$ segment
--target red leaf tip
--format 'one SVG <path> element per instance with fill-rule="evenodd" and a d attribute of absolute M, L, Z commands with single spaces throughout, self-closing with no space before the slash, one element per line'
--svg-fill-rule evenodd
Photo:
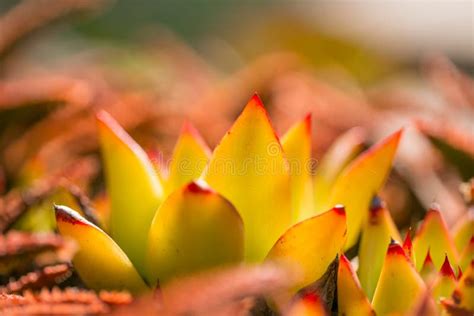
<path fill-rule="evenodd" d="M 343 216 L 345 216 L 346 215 L 345 208 L 342 204 L 338 204 L 336 205 L 331 209 L 337 214 Z"/>
<path fill-rule="evenodd" d="M 350 266 L 350 262 L 348 258 L 343 254 L 340 257 L 339 261 L 341 261 L 338 263 L 346 266 Z"/>
<path fill-rule="evenodd" d="M 407 251 L 407 255 L 411 255 L 412 247 L 413 247 L 412 243 L 411 234 L 411 227 L 410 227 L 406 234 L 406 236 L 403 243 L 403 248 Z"/>
<path fill-rule="evenodd" d="M 83 218 L 75 211 L 69 208 L 69 207 L 58 205 L 54 205 L 55 214 L 57 222 L 58 221 L 65 222 L 69 223 L 73 225 L 93 225 Z"/>
<path fill-rule="evenodd" d="M 260 107 L 264 108 L 264 107 L 263 103 L 261 99 L 257 93 L 258 92 L 255 92 L 252 97 L 251 100 L 256 105 Z"/>
<path fill-rule="evenodd" d="M 196 182 L 189 182 L 191 183 L 187 184 L 185 190 L 192 193 L 199 194 L 209 194 L 213 192 L 211 189 L 204 185 Z"/>
<path fill-rule="evenodd" d="M 401 255 L 405 257 L 406 258 L 405 252 L 404 251 L 400 244 L 396 242 L 396 241 L 392 239 L 387 251 L 387 255 Z"/>
<path fill-rule="evenodd" d="M 444 262 L 440 270 L 440 273 L 441 275 L 449 277 L 453 279 L 456 279 L 455 274 L 450 263 L 448 258 L 446 254 Z"/>
<path fill-rule="evenodd" d="M 434 264 L 430 254 L 430 249 L 429 251 L 428 249 L 427 254 L 424 261 L 423 266 L 424 267 L 428 265 L 432 265 Z"/>

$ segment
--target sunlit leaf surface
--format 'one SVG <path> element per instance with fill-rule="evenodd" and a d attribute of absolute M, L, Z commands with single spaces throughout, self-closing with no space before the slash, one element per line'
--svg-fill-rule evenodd
<path fill-rule="evenodd" d="M 383 201 L 377 197 L 372 200 L 368 219 L 362 230 L 362 236 L 359 248 L 359 265 L 358 274 L 362 287 L 369 299 L 372 299 L 382 267 L 384 263 L 384 259 L 387 252 L 387 248 L 392 238 L 400 243 L 400 235 Z"/>
<path fill-rule="evenodd" d="M 372 304 L 377 315 L 401 314 L 406 313 L 417 303 L 417 301 L 426 289 L 423 281 L 406 255 L 402 247 L 396 243 L 392 243 L 389 247 L 375 292 Z"/>
<path fill-rule="evenodd" d="M 350 316 L 370 316 L 374 315 L 371 305 L 360 284 L 356 274 L 353 270 L 350 262 L 343 254 L 339 261 L 337 281 L 338 308 L 339 314 Z"/>
<path fill-rule="evenodd" d="M 458 255 L 453 240 L 443 219 L 440 213 L 436 208 L 432 208 L 427 213 L 424 220 L 418 230 L 413 242 L 413 247 L 417 270 L 420 270 L 423 264 L 426 255 L 429 249 L 431 257 L 436 268 L 438 271 L 440 269 L 444 261 L 445 255 L 447 254 L 450 262 L 454 264 L 458 264 Z"/>
<path fill-rule="evenodd" d="M 420 275 L 425 282 L 425 284 L 431 284 L 434 279 L 436 276 L 438 271 L 435 266 L 433 262 L 429 250 L 423 262 L 422 267 L 420 271 Z"/>
<path fill-rule="evenodd" d="M 307 115 L 304 120 L 294 125 L 282 138 L 281 143 L 289 164 L 290 169 L 291 185 L 292 213 L 292 219 L 293 223 L 300 221 L 315 215 L 312 192 L 311 170 L 312 166 L 311 162 L 311 115 Z"/>
<path fill-rule="evenodd" d="M 165 200 L 154 217 L 149 233 L 148 264 L 148 272 L 150 284 L 159 280 L 161 284 L 172 278 L 211 268 L 240 262 L 243 258 L 244 246 L 244 232 L 242 220 L 235 208 L 225 199 L 217 193 L 194 182 L 191 182 L 173 193 Z"/>
<path fill-rule="evenodd" d="M 114 239 L 127 254 L 139 271 L 143 273 L 144 269 L 145 249 L 151 221 L 162 199 L 163 191 L 152 165 L 143 149 L 130 137 L 108 113 L 100 112 L 97 117 L 101 148 L 104 164 L 106 183 L 111 206 L 110 221 L 110 234 Z"/>
<path fill-rule="evenodd" d="M 189 122 L 185 122 L 181 131 L 180 136 L 175 146 L 169 168 L 169 177 L 167 178 L 165 187 L 167 195 L 171 194 L 174 190 L 179 188 L 183 185 L 199 178 L 210 158 L 211 152 L 199 133 Z"/>
<path fill-rule="evenodd" d="M 276 260 L 295 267 L 301 270 L 303 277 L 300 284 L 294 286 L 298 289 L 303 287 L 319 279 L 324 273 L 332 261 L 336 258 L 337 254 L 341 251 L 345 241 L 346 231 L 346 216 L 343 206 L 337 206 L 332 209 L 322 214 L 310 218 L 293 226 L 283 234 L 272 248 L 267 256 L 267 260 Z"/>
<path fill-rule="evenodd" d="M 452 232 L 452 236 L 453 236 L 456 247 L 459 252 L 463 251 L 467 245 L 474 234 L 474 210 L 470 210 L 465 216 L 463 216 L 455 226 Z"/>
<path fill-rule="evenodd" d="M 402 131 L 400 130 L 370 148 L 348 165 L 337 179 L 330 194 L 329 205 L 341 204 L 346 206 L 348 230 L 347 242 L 345 248 L 347 249 L 354 245 L 357 240 L 359 234 L 362 226 L 368 216 L 368 211 L 370 203 L 373 197 L 381 188 L 390 171 L 393 158 L 396 152 Z"/>
<path fill-rule="evenodd" d="M 461 253 L 459 263 L 459 267 L 460 267 L 462 271 L 465 271 L 468 267 L 471 261 L 474 260 L 474 235 L 472 236 L 470 240 L 468 245 L 466 245 L 464 249 Z"/>
<path fill-rule="evenodd" d="M 431 287 L 431 293 L 434 300 L 438 303 L 440 302 L 440 299 L 450 297 L 454 290 L 457 282 L 455 274 L 452 267 L 449 262 L 448 257 L 445 257 L 445 260 L 440 270 Z M 441 305 L 439 308 L 441 309 Z"/>
<path fill-rule="evenodd" d="M 247 261 L 254 262 L 262 260 L 275 242 L 288 226 L 291 220 L 291 202 L 289 168 L 278 139 L 271 125 L 266 111 L 256 94 L 249 102 L 234 124 L 215 149 L 204 177 L 211 187 L 230 201 L 237 209 L 243 219 L 245 231 L 245 257 Z"/>
<path fill-rule="evenodd" d="M 358 128 L 353 128 L 343 134 L 336 139 L 318 164 L 314 178 L 314 192 L 315 210 L 318 212 L 322 212 L 326 210 L 330 193 L 334 183 L 341 172 L 363 148 L 364 136 L 362 129 Z"/>
<path fill-rule="evenodd" d="M 135 293 L 146 291 L 147 287 L 127 256 L 120 248 L 105 232 L 86 220 L 73 210 L 64 206 L 55 206 L 57 226 L 61 235 L 72 239 L 78 244 L 78 250 L 73 259 L 74 268 L 78 273 L 84 283 L 89 287 L 96 290 L 128 290 Z"/>

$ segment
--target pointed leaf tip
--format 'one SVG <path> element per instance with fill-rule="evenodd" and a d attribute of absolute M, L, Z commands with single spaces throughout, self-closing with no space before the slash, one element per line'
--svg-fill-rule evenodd
<path fill-rule="evenodd" d="M 55 213 L 57 222 L 58 221 L 65 222 L 69 223 L 73 225 L 93 225 L 93 224 L 89 222 L 78 214 L 78 213 L 68 207 L 60 205 L 55 205 L 53 206 Z"/>
<path fill-rule="evenodd" d="M 430 250 L 428 248 L 428 251 L 424 260 L 423 265 L 423 266 L 428 265 L 429 265 L 433 264 L 433 261 L 430 254 Z"/>
<path fill-rule="evenodd" d="M 255 92 L 252 97 L 251 100 L 253 103 L 253 104 L 262 108 L 264 108 L 264 105 L 260 97 L 257 92 Z"/>
<path fill-rule="evenodd" d="M 455 274 L 452 267 L 450 263 L 447 254 L 440 270 L 440 273 L 441 275 L 449 277 L 453 279 L 456 279 Z"/>
<path fill-rule="evenodd" d="M 106 111 L 100 111 L 97 115 L 97 124 L 107 190 L 110 198 L 110 209 L 109 230 L 111 235 L 129 257 L 137 268 L 143 273 L 144 255 L 148 229 L 154 214 L 160 204 L 163 197 L 163 189 L 152 163 L 146 153 Z"/>
<path fill-rule="evenodd" d="M 368 217 L 370 204 L 373 197 L 382 187 L 391 170 L 392 163 L 397 149 L 401 134 L 400 130 L 374 145 L 360 155 L 345 168 L 338 177 L 332 188 L 329 200 L 330 204 L 340 203 L 345 205 L 348 219 L 348 235 L 345 249 L 349 248 L 357 242 L 359 235 L 365 221 Z"/>
<path fill-rule="evenodd" d="M 208 187 L 203 186 L 193 181 L 186 186 L 186 191 L 198 194 L 210 194 L 214 192 Z"/>
<path fill-rule="evenodd" d="M 345 207 L 341 204 L 339 204 L 335 205 L 332 209 L 332 211 L 333 211 L 337 214 L 345 217 L 346 215 Z"/>
<path fill-rule="evenodd" d="M 291 222 L 291 187 L 289 169 L 289 165 L 280 142 L 263 107 L 257 104 L 252 98 L 245 108 L 216 148 L 205 171 L 204 180 L 217 192 L 221 194 L 233 204 L 241 215 L 244 222 L 245 234 L 245 258 L 250 262 L 257 262 L 263 259 L 278 238 L 285 230 Z"/>
<path fill-rule="evenodd" d="M 406 255 L 403 249 L 399 243 L 392 239 L 389 246 L 387 251 L 387 255 L 401 255 L 405 257 L 406 257 Z"/>

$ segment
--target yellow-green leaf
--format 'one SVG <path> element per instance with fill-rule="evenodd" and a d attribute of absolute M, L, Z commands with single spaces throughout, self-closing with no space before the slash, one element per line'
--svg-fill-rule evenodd
<path fill-rule="evenodd" d="M 406 255 L 402 247 L 398 243 L 393 243 L 389 245 L 387 253 L 377 286 L 374 295 L 372 303 L 374 309 L 377 315 L 404 314 L 411 310 L 416 304 L 421 295 L 427 290 L 423 281 Z"/>
<path fill-rule="evenodd" d="M 433 284 L 431 288 L 431 293 L 433 298 L 437 303 L 440 310 L 441 310 L 441 305 L 440 300 L 444 298 L 449 298 L 453 292 L 455 288 L 457 282 L 456 277 L 452 268 L 450 264 L 447 255 L 443 264 L 437 276 L 434 280 Z"/>
<path fill-rule="evenodd" d="M 433 281 L 437 274 L 437 270 L 432 260 L 429 250 L 428 251 L 424 260 L 423 263 L 422 267 L 420 271 L 420 275 L 426 284 L 428 285 L 432 284 Z"/>
<path fill-rule="evenodd" d="M 390 171 L 393 158 L 396 152 L 402 131 L 400 130 L 373 146 L 363 153 L 345 168 L 337 179 L 331 192 L 329 200 L 330 205 L 341 204 L 346 207 L 348 232 L 347 241 L 345 248 L 347 249 L 353 246 L 357 240 L 362 226 L 368 216 L 368 210 L 372 198 L 381 188 Z"/>
<path fill-rule="evenodd" d="M 337 281 L 338 309 L 339 315 L 352 316 L 373 316 L 374 312 L 367 297 L 362 289 L 356 274 L 353 270 L 350 261 L 343 255 L 341 255 L 339 262 Z"/>
<path fill-rule="evenodd" d="M 161 284 L 175 277 L 211 268 L 240 262 L 243 258 L 244 248 L 244 230 L 242 220 L 235 208 L 225 199 L 217 193 L 194 182 L 191 183 L 175 191 L 165 200 L 153 219 L 149 234 L 148 259 L 148 273 L 150 284 L 159 280 Z"/>
<path fill-rule="evenodd" d="M 312 217 L 293 226 L 286 231 L 278 240 L 272 248 L 267 256 L 267 260 L 282 262 L 300 270 L 302 274 L 302 278 L 299 284 L 294 285 L 297 290 L 314 282 L 322 276 L 330 264 L 336 257 L 342 249 L 345 241 L 346 233 L 346 218 L 344 207 L 339 205 L 322 214 Z"/>
<path fill-rule="evenodd" d="M 365 134 L 361 128 L 357 127 L 349 130 L 337 138 L 323 157 L 318 165 L 315 173 L 313 186 L 314 190 L 314 196 L 315 210 L 318 212 L 322 212 L 326 210 L 329 203 L 329 195 L 334 184 L 334 183 L 341 172 L 363 148 L 363 143 L 365 138 Z"/>
<path fill-rule="evenodd" d="M 162 199 L 163 191 L 152 165 L 143 149 L 136 143 L 108 113 L 102 111 L 97 116 L 100 142 L 104 164 L 106 184 L 111 206 L 109 230 L 111 235 L 129 257 L 140 272 L 144 272 L 145 251 L 149 228 L 153 217 Z"/>
<path fill-rule="evenodd" d="M 400 242 L 400 235 L 384 203 L 376 196 L 372 202 L 368 219 L 362 230 L 362 236 L 359 248 L 359 265 L 358 274 L 362 287 L 369 299 L 372 299 L 384 261 L 387 250 L 387 246 L 392 239 Z"/>
<path fill-rule="evenodd" d="M 167 178 L 165 187 L 167 196 L 173 192 L 173 191 L 183 186 L 183 185 L 199 178 L 208 162 L 211 152 L 199 133 L 190 123 L 185 122 L 181 131 L 180 136 L 175 146 L 169 168 L 169 177 Z"/>
<path fill-rule="evenodd" d="M 291 202 L 289 168 L 279 141 L 272 127 L 266 112 L 259 98 L 255 95 L 249 102 L 234 124 L 215 149 L 204 177 L 211 187 L 228 199 L 237 209 L 243 219 L 245 231 L 245 260 L 252 262 L 257 262 L 263 259 L 278 238 L 290 224 L 291 218 Z"/>
<path fill-rule="evenodd" d="M 466 245 L 464 249 L 461 253 L 459 262 L 459 266 L 463 272 L 464 271 L 468 268 L 469 263 L 473 260 L 474 260 L 474 235 L 473 235 L 470 240 L 468 245 Z"/>
<path fill-rule="evenodd" d="M 454 237 L 454 241 L 456 246 L 456 248 L 459 252 L 463 251 L 468 244 L 471 238 L 474 234 L 474 210 L 469 210 L 456 224 L 452 232 L 452 236 Z"/>
<path fill-rule="evenodd" d="M 292 219 L 293 223 L 303 220 L 315 215 L 313 203 L 311 174 L 312 170 L 311 159 L 311 116 L 309 113 L 304 119 L 293 126 L 287 132 L 282 138 L 282 146 L 287 158 L 290 167 L 291 187 L 292 213 Z"/>
<path fill-rule="evenodd" d="M 107 234 L 97 227 L 83 218 L 76 211 L 64 206 L 55 206 L 57 226 L 61 235 L 72 239 L 78 244 L 78 250 L 73 259 L 73 263 L 76 270 L 84 283 L 89 287 L 96 290 L 127 290 L 133 293 L 139 293 L 145 291 L 147 287 L 127 256 L 121 249 Z"/>
<path fill-rule="evenodd" d="M 413 248 L 417 270 L 419 271 L 422 267 L 423 261 L 429 249 L 432 260 L 437 270 L 439 270 L 444 262 L 445 254 L 447 254 L 450 262 L 454 264 L 458 264 L 458 254 L 454 244 L 454 242 L 442 217 L 438 209 L 434 207 L 427 212 L 424 220 L 416 233 L 413 243 Z"/>

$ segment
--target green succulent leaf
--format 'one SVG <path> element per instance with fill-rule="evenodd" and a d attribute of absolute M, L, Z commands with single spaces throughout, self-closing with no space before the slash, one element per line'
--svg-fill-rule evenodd
<path fill-rule="evenodd" d="M 292 215 L 292 222 L 295 223 L 315 215 L 315 211 L 313 203 L 311 172 L 311 115 L 308 114 L 302 121 L 292 126 L 282 138 L 282 146 L 288 160 L 290 169 L 291 185 Z"/>
<path fill-rule="evenodd" d="M 149 235 L 147 271 L 150 284 L 159 280 L 160 284 L 166 282 L 175 277 L 181 276 L 195 272 L 230 264 L 234 264 L 242 261 L 244 252 L 244 230 L 241 217 L 231 203 L 215 192 L 195 182 L 191 182 L 171 194 L 163 203 L 157 212 L 151 225 Z"/>
<path fill-rule="evenodd" d="M 346 207 L 348 231 L 347 241 L 345 249 L 352 247 L 357 241 L 360 231 L 368 216 L 368 211 L 370 203 L 373 197 L 381 188 L 391 169 L 392 162 L 398 146 L 402 132 L 402 130 L 401 129 L 370 148 L 348 165 L 337 179 L 331 191 L 329 201 L 330 205 L 342 204 Z"/>
<path fill-rule="evenodd" d="M 175 190 L 190 182 L 199 178 L 207 164 L 211 155 L 211 152 L 199 133 L 190 123 L 185 122 L 181 131 L 180 136 L 175 146 L 169 168 L 169 177 L 167 178 L 165 187 L 167 196 Z"/>
<path fill-rule="evenodd" d="M 314 190 L 315 211 L 325 211 L 329 202 L 329 195 L 334 184 L 340 174 L 343 170 L 355 157 L 363 148 L 363 144 L 365 137 L 363 131 L 359 128 L 352 128 L 337 138 L 327 151 L 319 163 L 315 173 L 313 186 Z"/>
<path fill-rule="evenodd" d="M 369 298 L 372 299 L 384 261 L 387 250 L 387 246 L 393 238 L 397 243 L 401 241 L 399 233 L 384 203 L 377 197 L 373 199 L 368 219 L 362 230 L 362 236 L 359 248 L 359 265 L 358 274 L 362 287 Z"/>
<path fill-rule="evenodd" d="M 78 250 L 73 259 L 73 263 L 76 270 L 84 283 L 89 287 L 96 290 L 127 290 L 133 293 L 141 293 L 148 289 L 146 285 L 128 257 L 116 243 L 102 230 L 82 217 L 79 213 L 65 206 L 55 206 L 57 227 L 61 235 L 72 239 L 78 244 Z"/>
<path fill-rule="evenodd" d="M 245 259 L 250 262 L 258 262 L 264 259 L 269 250 L 278 238 L 291 223 L 291 198 L 289 169 L 280 142 L 272 127 L 267 114 L 259 97 L 255 95 L 249 102 L 234 124 L 215 149 L 204 177 L 211 187 L 228 199 L 237 209 L 243 219 L 245 231 Z"/>
<path fill-rule="evenodd" d="M 454 264 L 458 264 L 458 254 L 453 240 L 445 222 L 437 208 L 433 206 L 427 213 L 424 220 L 416 233 L 413 243 L 413 248 L 417 270 L 421 270 L 426 255 L 429 249 L 434 265 L 438 271 L 440 269 L 444 261 L 445 255 L 447 254 L 450 262 Z"/>
<path fill-rule="evenodd" d="M 146 244 L 148 237 L 148 231 L 153 217 L 162 200 L 163 190 L 152 165 L 146 154 L 143 150 L 109 114 L 103 111 L 97 115 L 97 119 L 102 153 L 104 164 L 106 183 L 111 207 L 109 228 L 111 236 L 126 253 L 140 272 L 144 273 L 144 264 Z"/>
<path fill-rule="evenodd" d="M 302 278 L 299 283 L 295 285 L 295 289 L 298 290 L 306 286 L 319 279 L 325 272 L 330 264 L 342 250 L 346 237 L 346 215 L 343 206 L 335 206 L 334 208 L 326 212 L 298 223 L 288 229 L 278 240 L 272 248 L 269 253 L 266 260 L 281 262 L 299 270 L 302 274 Z"/>
<path fill-rule="evenodd" d="M 416 304 L 426 290 L 425 284 L 417 272 L 401 246 L 395 242 L 389 245 L 387 253 L 377 286 L 374 295 L 372 303 L 374 309 L 377 315 L 404 314 L 410 311 Z"/>

